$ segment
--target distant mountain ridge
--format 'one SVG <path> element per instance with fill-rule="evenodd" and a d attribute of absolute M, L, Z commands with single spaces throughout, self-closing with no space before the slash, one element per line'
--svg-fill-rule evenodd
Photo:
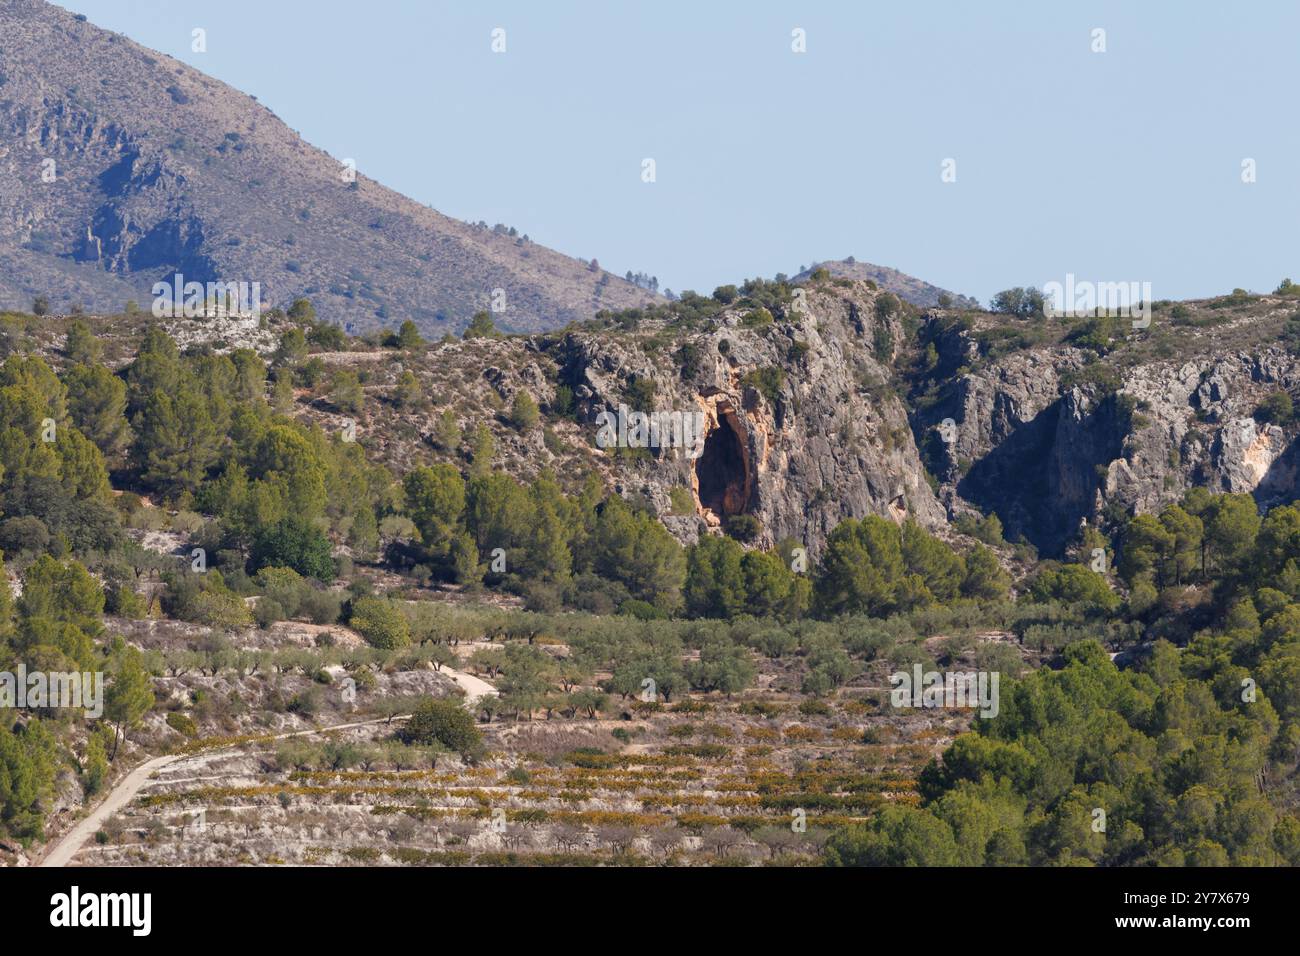
<path fill-rule="evenodd" d="M 66 311 L 75 303 L 94 311 L 116 311 L 132 298 L 147 308 L 152 284 L 181 272 L 188 281 L 258 281 L 265 301 L 280 306 L 300 295 L 310 296 L 322 317 L 363 330 L 412 320 L 429 336 L 463 328 L 474 312 L 493 306 L 498 327 L 513 331 L 544 330 L 587 318 L 600 309 L 621 309 L 657 301 L 659 296 L 584 261 L 565 256 L 505 229 L 471 225 L 439 214 L 365 177 L 307 143 L 256 100 L 175 60 L 40 0 L 0 0 L 0 306 L 28 308 L 35 295 L 48 295 L 54 311 Z"/>

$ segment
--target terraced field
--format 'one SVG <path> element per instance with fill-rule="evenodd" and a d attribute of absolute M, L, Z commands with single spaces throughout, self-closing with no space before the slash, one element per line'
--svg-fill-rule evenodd
<path fill-rule="evenodd" d="M 875 711 L 869 696 L 844 698 L 828 713 L 805 716 L 792 705 L 758 693 L 721 704 L 688 699 L 670 705 L 635 703 L 632 720 L 538 721 L 485 725 L 489 754 L 475 765 L 441 754 L 421 761 L 420 752 L 384 741 L 392 729 L 383 724 L 343 731 L 316 743 L 253 744 L 241 751 L 190 755 L 167 766 L 74 858 L 77 865 L 199 864 L 447 865 L 556 864 L 718 864 L 811 862 L 831 830 L 863 820 L 885 801 L 918 801 L 914 780 L 921 767 L 969 721 L 969 713 L 935 711 L 905 719 Z"/>

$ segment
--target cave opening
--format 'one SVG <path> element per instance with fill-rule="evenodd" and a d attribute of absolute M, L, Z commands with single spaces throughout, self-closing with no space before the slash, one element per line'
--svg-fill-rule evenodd
<path fill-rule="evenodd" d="M 730 420 L 735 412 L 719 408 L 717 426 L 706 437 L 702 453 L 696 463 L 699 501 L 702 506 L 721 518 L 744 513 L 748 505 L 748 490 L 746 456 L 744 446 L 738 429 Z"/>

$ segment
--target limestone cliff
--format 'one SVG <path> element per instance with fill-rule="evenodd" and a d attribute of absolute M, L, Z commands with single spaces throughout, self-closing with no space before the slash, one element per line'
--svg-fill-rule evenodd
<path fill-rule="evenodd" d="M 986 357 L 987 327 L 932 312 L 928 334 L 940 356 L 939 399 L 913 414 L 918 435 L 944 434 L 925 443 L 945 503 L 953 512 L 972 507 L 999 515 L 1011 540 L 1022 535 L 1049 555 L 1059 553 L 1084 520 L 1103 525 L 1124 515 L 1157 510 L 1179 499 L 1190 486 L 1255 495 L 1261 506 L 1294 499 L 1298 493 L 1295 430 L 1288 422 L 1272 423 L 1259 409 L 1268 397 L 1300 387 L 1300 360 L 1277 341 L 1294 308 L 1281 298 L 1260 295 L 1230 309 L 1214 299 L 1158 309 L 1152 330 L 1125 334 L 1108 343 L 1104 356 L 1071 343 L 1069 335 L 1008 353 Z M 1250 349 L 1233 348 L 1248 340 Z"/>

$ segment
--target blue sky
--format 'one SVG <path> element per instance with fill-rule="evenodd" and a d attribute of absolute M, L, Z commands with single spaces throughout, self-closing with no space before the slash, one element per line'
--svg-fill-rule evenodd
<path fill-rule="evenodd" d="M 1000 288 L 1078 277 L 1098 281 L 1151 281 L 1155 298 L 1189 298 L 1242 287 L 1263 291 L 1300 272 L 1300 127 L 1293 97 L 1300 84 L 1300 4 L 1279 0 L 1252 3 L 802 2 L 637 0 L 518 2 L 395 0 L 65 0 L 62 5 L 256 96 L 307 139 L 383 183 L 454 217 L 513 225 L 538 241 L 617 271 L 644 271 L 678 292 L 787 271 L 815 260 L 853 255 L 985 300 Z M 195 26 L 207 31 L 207 53 L 190 51 Z M 491 32 L 506 30 L 506 53 L 491 52 Z M 807 53 L 791 52 L 793 29 L 805 30 Z M 642 159 L 656 160 L 656 182 L 642 182 Z M 1257 182 L 1242 183 L 1242 161 L 1255 160 Z M 956 160 L 956 182 L 942 182 L 941 163 Z M 1105 53 L 1091 51 L 1096 28 L 1105 29 Z"/>

